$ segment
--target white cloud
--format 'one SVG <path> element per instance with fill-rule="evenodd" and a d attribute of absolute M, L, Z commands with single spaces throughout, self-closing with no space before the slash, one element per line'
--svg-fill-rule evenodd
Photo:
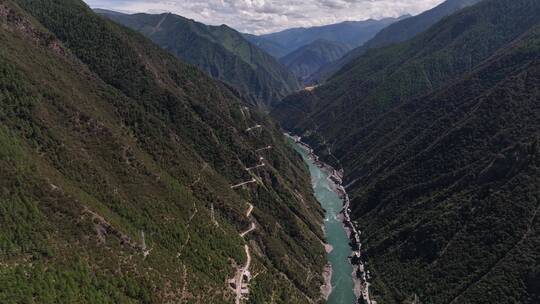
<path fill-rule="evenodd" d="M 305 27 L 322 25 L 351 20 L 379 19 L 385 17 L 395 17 L 405 14 L 417 14 L 439 4 L 444 0 L 84 0 L 93 8 L 103 8 L 127 12 L 145 12 L 149 13 L 170 12 L 212 25 L 226 24 L 240 31 L 258 34 L 272 32 L 293 27 Z"/>

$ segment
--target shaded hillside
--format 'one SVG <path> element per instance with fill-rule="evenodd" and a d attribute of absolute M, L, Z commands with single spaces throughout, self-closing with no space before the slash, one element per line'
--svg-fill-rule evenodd
<path fill-rule="evenodd" d="M 312 196 L 309 177 L 300 159 L 285 142 L 280 131 L 263 115 L 247 107 L 221 83 L 214 81 L 195 68 L 184 64 L 139 34 L 97 16 L 79 0 L 18 0 L 19 7 L 10 0 L 0 2 L 0 174 L 0 303 L 155 303 L 188 302 L 232 303 L 235 296 L 226 283 L 246 261 L 245 246 L 250 249 L 252 260 L 249 270 L 256 276 L 250 282 L 250 299 L 257 302 L 310 303 L 318 301 L 322 269 L 325 263 L 320 224 L 322 211 Z M 254 178 L 259 182 L 233 189 L 233 185 Z M 260 162 L 260 156 L 265 158 L 265 168 L 245 170 Z M 239 236 L 253 222 L 257 228 L 244 237 Z M 245 129 L 256 124 L 263 125 L 253 133 Z M 251 214 L 246 214 L 251 202 L 254 208 Z M 271 150 L 258 150 L 269 145 Z"/>
<path fill-rule="evenodd" d="M 272 41 L 265 39 L 255 35 L 249 34 L 243 34 L 244 37 L 249 41 L 275 58 L 278 59 L 284 56 L 289 52 L 288 48 Z"/>
<path fill-rule="evenodd" d="M 476 4 L 483 0 L 448 0 L 432 9 L 413 17 L 408 18 L 396 22 L 383 29 L 363 45 L 349 52 L 342 58 L 323 67 L 311 76 L 308 82 L 317 83 L 321 83 L 338 71 L 344 66 L 360 56 L 370 49 L 377 48 L 408 40 L 425 31 L 433 25 L 445 17 L 450 15 L 466 7 Z"/>
<path fill-rule="evenodd" d="M 100 15 L 126 15 L 123 13 L 114 11 L 106 9 L 94 8 L 96 9 L 93 9 L 94 12 Z"/>
<path fill-rule="evenodd" d="M 540 90 L 540 2 L 531 0 L 487 0 L 443 20 L 423 34 L 407 42 L 368 52 L 332 78 L 329 83 L 314 90 L 292 96 L 274 113 L 286 127 L 304 136 L 325 159 L 345 169 L 345 182 L 352 200 L 352 212 L 362 233 L 364 253 L 370 271 L 373 295 L 380 303 L 412 303 L 417 299 L 423 303 L 538 303 L 538 266 L 540 241 L 538 211 L 540 207 Z"/>
<path fill-rule="evenodd" d="M 311 75 L 324 65 L 339 59 L 351 48 L 346 45 L 324 40 L 318 40 L 314 42 L 302 47 L 286 56 L 280 59 L 280 62 L 285 65 L 288 69 L 300 79 L 304 81 Z"/>
<path fill-rule="evenodd" d="M 436 89 L 458 79 L 521 35 L 540 20 L 539 3 L 531 0 L 519 0 L 525 4 L 514 6 L 510 5 L 510 0 L 491 0 L 463 10 L 443 20 L 424 33 L 408 41 L 383 48 L 371 50 L 346 66 L 325 85 L 312 92 L 302 92 L 290 96 L 277 106 L 273 113 L 283 124 L 287 130 L 323 129 L 326 137 L 337 145 L 355 137 L 354 133 L 361 127 L 374 121 L 377 117 L 404 101 Z M 503 14 L 504 9 L 509 11 Z"/>
<path fill-rule="evenodd" d="M 209 26 L 172 14 L 161 14 L 157 15 L 141 14 L 130 15 L 105 13 L 103 15 L 112 20 L 142 33 L 154 42 L 178 58 L 201 68 L 215 78 L 226 82 L 238 90 L 253 103 L 266 107 L 276 102 L 286 95 L 298 89 L 299 85 L 294 75 L 273 58 L 246 40 L 241 34 L 226 26 Z"/>
<path fill-rule="evenodd" d="M 406 16 L 398 18 L 386 18 L 379 20 L 349 21 L 336 24 L 315 27 L 303 28 L 294 28 L 275 33 L 260 35 L 258 40 L 251 36 L 251 40 L 269 53 L 276 52 L 271 49 L 267 50 L 266 47 L 272 44 L 280 46 L 287 51 L 280 51 L 281 57 L 291 53 L 296 50 L 302 47 L 312 43 L 318 40 L 324 40 L 341 44 L 353 47 L 359 46 L 370 39 L 382 29 Z"/>
<path fill-rule="evenodd" d="M 530 34 L 500 53 L 457 84 L 405 104 L 362 130 L 363 139 L 355 143 L 354 154 L 346 153 L 340 158 L 351 173 L 348 178 L 353 199 L 353 213 L 364 233 L 364 239 L 373 275 L 376 294 L 386 303 L 399 302 L 416 294 L 424 303 L 539 303 L 540 293 L 529 280 L 540 259 L 540 112 L 539 102 L 540 65 L 537 54 L 540 50 L 540 27 L 536 27 Z"/>

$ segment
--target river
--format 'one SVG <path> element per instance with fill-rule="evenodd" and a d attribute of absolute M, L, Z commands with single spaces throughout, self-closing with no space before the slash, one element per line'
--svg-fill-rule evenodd
<path fill-rule="evenodd" d="M 331 252 L 327 254 L 328 260 L 332 267 L 332 279 L 331 277 L 332 291 L 327 302 L 329 304 L 354 304 L 356 301 L 356 297 L 353 291 L 354 287 L 352 276 L 353 268 L 349 261 L 348 257 L 352 254 L 352 250 L 349 244 L 350 241 L 345 230 L 342 222 L 338 217 L 343 207 L 343 200 L 331 188 L 327 173 L 320 168 L 309 158 L 308 153 L 303 147 L 295 143 L 291 140 L 296 151 L 300 153 L 308 166 L 311 176 L 315 196 L 325 211 L 324 227 L 327 241 L 333 248 Z"/>

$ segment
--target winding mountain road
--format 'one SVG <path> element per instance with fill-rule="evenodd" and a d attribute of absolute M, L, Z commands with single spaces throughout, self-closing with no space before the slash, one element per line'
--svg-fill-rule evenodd
<path fill-rule="evenodd" d="M 250 228 L 247 230 L 241 233 L 240 234 L 241 237 L 243 237 L 249 233 L 250 232 L 256 229 L 256 227 L 255 223 L 251 222 Z"/>
<path fill-rule="evenodd" d="M 249 132 L 256 129 L 261 128 L 263 127 L 260 125 L 256 125 L 252 127 L 246 129 L 246 132 Z"/>
<path fill-rule="evenodd" d="M 231 186 L 232 189 L 238 188 L 245 185 L 252 183 L 256 183 L 257 181 L 254 177 L 252 180 L 241 183 L 240 183 L 236 185 Z"/>
<path fill-rule="evenodd" d="M 247 203 L 249 204 L 249 207 L 246 213 L 246 217 L 248 217 L 249 218 L 254 208 L 254 207 L 251 203 Z"/>
<path fill-rule="evenodd" d="M 242 299 L 242 295 L 245 294 L 249 293 L 247 285 L 247 283 L 244 283 L 244 277 L 249 278 L 250 274 L 249 272 L 249 268 L 251 263 L 251 257 L 249 248 L 248 244 L 244 246 L 245 253 L 247 258 L 245 266 L 238 271 L 235 281 L 236 289 L 235 288 L 236 295 L 235 302 L 236 304 L 240 304 Z"/>
<path fill-rule="evenodd" d="M 270 144 L 269 146 L 265 147 L 255 150 L 255 152 L 261 152 L 265 150 L 269 150 L 273 148 Z"/>
<path fill-rule="evenodd" d="M 234 284 L 235 300 L 235 304 L 240 304 L 245 295 L 249 294 L 249 289 L 248 284 L 251 279 L 251 275 L 249 270 L 251 263 L 251 256 L 249 246 L 246 244 L 244 248 L 246 256 L 246 264 L 242 267 L 238 269 L 233 279 L 228 282 Z M 240 237 L 244 238 L 245 235 L 252 231 L 256 229 L 256 224 L 252 221 L 249 229 L 239 234 Z M 250 202 L 248 208 L 246 212 L 246 217 L 250 219 L 254 207 Z"/>

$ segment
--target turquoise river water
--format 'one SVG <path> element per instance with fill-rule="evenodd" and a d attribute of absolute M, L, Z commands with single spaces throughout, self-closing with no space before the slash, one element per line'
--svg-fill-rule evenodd
<path fill-rule="evenodd" d="M 352 275 L 353 269 L 348 259 L 352 252 L 347 235 L 341 221 L 337 218 L 343 207 L 343 202 L 335 192 L 331 189 L 328 174 L 319 168 L 308 156 L 308 152 L 299 145 L 293 142 L 296 151 L 300 153 L 302 157 L 309 167 L 315 196 L 326 212 L 324 221 L 324 225 L 327 241 L 334 249 L 328 254 L 328 260 L 332 267 L 332 276 L 331 281 L 332 287 L 332 291 L 327 302 L 329 304 L 354 304 L 356 300 L 353 290 L 354 286 Z"/>

